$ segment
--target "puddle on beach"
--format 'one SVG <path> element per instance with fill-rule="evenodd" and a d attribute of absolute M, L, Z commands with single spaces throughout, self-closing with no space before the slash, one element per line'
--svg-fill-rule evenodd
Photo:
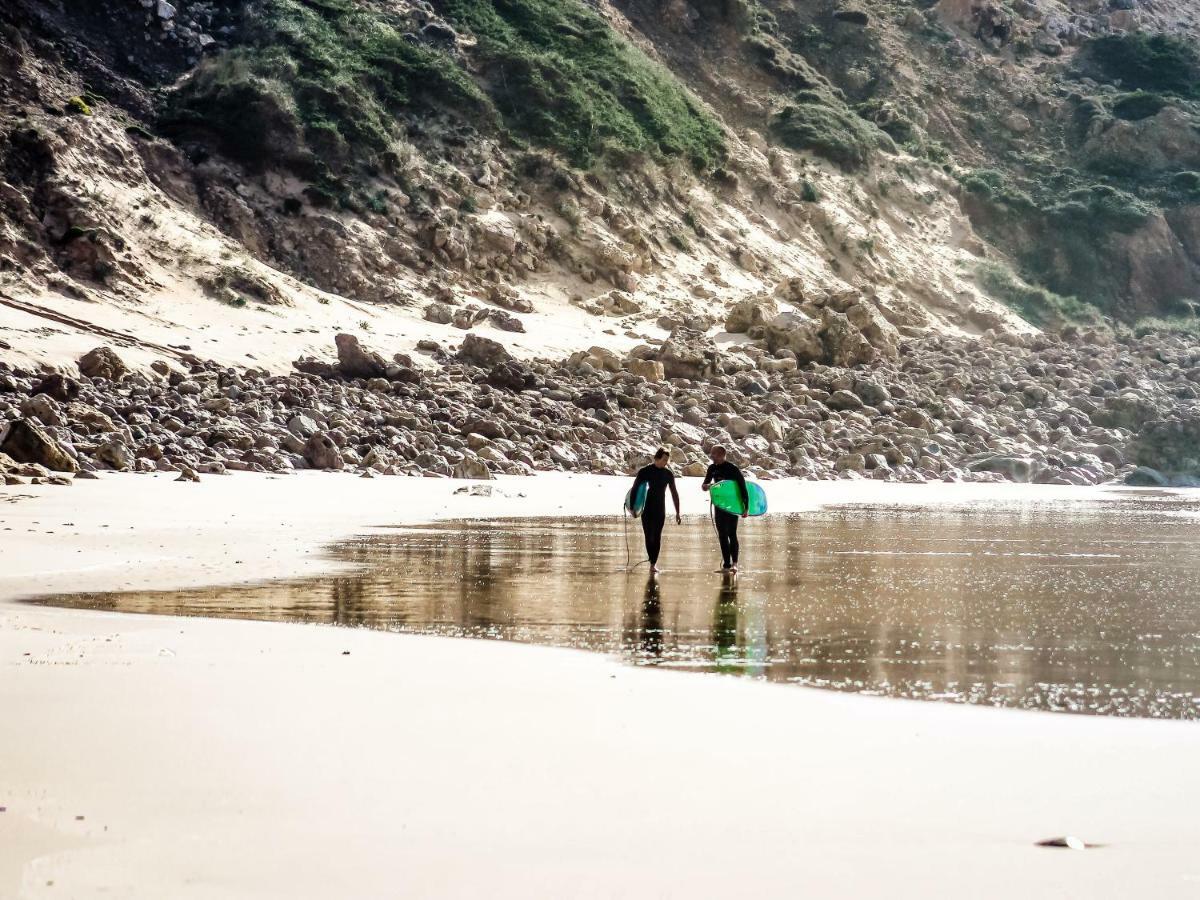
<path fill-rule="evenodd" d="M 997 504 L 950 508 L 849 507 L 789 517 L 772 516 L 742 524 L 743 572 L 734 580 L 721 576 L 715 535 L 707 518 L 666 526 L 661 576 L 651 582 L 644 565 L 626 574 L 626 523 L 617 518 L 543 519 L 449 522 L 350 541 L 335 547 L 332 554 L 357 565 L 357 573 L 232 588 L 59 597 L 38 602 L 118 611 L 331 623 L 416 633 L 481 637 L 572 647 L 615 654 L 633 664 L 725 673 L 873 694 L 1108 715 L 1200 718 L 1200 561 L 1196 553 L 1200 504 L 1171 495 L 1138 495 L 1116 501 Z M 628 523 L 628 545 L 635 561 L 641 557 L 640 526 Z"/>

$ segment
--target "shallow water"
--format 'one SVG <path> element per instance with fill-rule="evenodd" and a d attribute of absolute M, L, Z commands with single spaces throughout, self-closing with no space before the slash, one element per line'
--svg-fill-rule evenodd
<path fill-rule="evenodd" d="M 1200 503 L 1144 493 L 1117 501 L 1054 504 L 1023 503 L 934 508 L 848 507 L 790 517 L 774 516 L 742 523 L 743 572 L 735 578 L 723 577 L 713 529 L 705 518 L 666 527 L 662 576 L 649 580 L 645 566 L 625 572 L 627 548 L 640 559 L 640 526 L 613 518 L 549 519 L 452 522 L 350 541 L 335 547 L 334 556 L 357 564 L 356 573 L 232 588 L 59 597 L 38 602 L 123 611 L 332 623 L 408 632 L 495 638 L 615 653 L 633 664 L 728 673 L 865 693 L 1095 714 L 1200 718 L 1200 563 L 1195 553 Z"/>

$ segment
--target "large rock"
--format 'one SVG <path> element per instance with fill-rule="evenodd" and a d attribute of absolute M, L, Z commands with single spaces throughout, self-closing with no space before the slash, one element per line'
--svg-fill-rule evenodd
<path fill-rule="evenodd" d="M 77 472 L 79 467 L 74 458 L 57 442 L 35 423 L 27 419 L 18 419 L 9 424 L 6 431 L 0 431 L 0 451 L 20 463 L 29 463 L 41 465 L 53 471 L 66 472 Z"/>
<path fill-rule="evenodd" d="M 49 426 L 61 426 L 65 424 L 62 408 L 50 394 L 38 394 L 28 398 L 20 404 L 20 412 L 25 417 L 38 419 L 41 424 Z"/>
<path fill-rule="evenodd" d="M 385 376 L 388 366 L 383 357 L 362 347 L 357 337 L 345 333 L 334 336 L 338 355 L 337 369 L 339 373 L 347 378 L 373 378 Z"/>
<path fill-rule="evenodd" d="M 338 470 L 344 468 L 344 460 L 336 444 L 328 434 L 322 433 L 315 433 L 304 444 L 303 457 L 311 468 L 325 470 Z"/>
<path fill-rule="evenodd" d="M 744 333 L 756 325 L 764 325 L 776 317 L 779 312 L 778 306 L 774 299 L 769 297 L 751 297 L 742 300 L 735 304 L 728 314 L 725 324 L 725 330 L 730 333 Z"/>
<path fill-rule="evenodd" d="M 1130 391 L 1108 399 L 1104 408 L 1092 417 L 1094 424 L 1109 428 L 1124 428 L 1136 431 L 1146 424 L 1159 418 L 1158 408 L 1152 401 L 1134 392 Z"/>
<path fill-rule="evenodd" d="M 536 378 L 526 365 L 513 360 L 494 365 L 486 376 L 487 383 L 492 386 L 513 391 L 521 391 L 535 386 L 537 382 Z"/>
<path fill-rule="evenodd" d="M 796 313 L 785 312 L 777 315 L 765 324 L 765 340 L 768 350 L 774 353 L 784 350 L 794 353 L 797 361 L 800 365 L 823 360 L 826 355 L 826 348 L 820 337 L 818 323 L 806 316 Z"/>
<path fill-rule="evenodd" d="M 665 370 L 663 364 L 657 360 L 638 359 L 634 358 L 628 361 L 627 367 L 630 374 L 641 377 L 650 382 L 661 382 L 665 377 Z"/>
<path fill-rule="evenodd" d="M 864 405 L 863 400 L 857 395 L 845 389 L 833 392 L 826 402 L 829 408 L 840 411 L 845 410 L 856 410 L 861 409 Z"/>
<path fill-rule="evenodd" d="M 890 359 L 897 359 L 899 354 L 900 333 L 876 308 L 866 303 L 858 303 L 848 308 L 845 314 L 849 322 L 862 333 L 863 337 L 883 356 Z"/>
<path fill-rule="evenodd" d="M 709 380 L 718 370 L 718 353 L 714 344 L 698 332 L 690 332 L 682 328 L 675 330 L 659 349 L 658 360 L 662 365 L 666 378 L 681 378 L 698 381 Z"/>
<path fill-rule="evenodd" d="M 826 353 L 826 360 L 829 364 L 847 368 L 874 363 L 879 355 L 877 350 L 851 322 L 846 315 L 827 309 L 823 313 L 823 325 L 821 337 Z"/>
<path fill-rule="evenodd" d="M 970 463 L 967 468 L 974 472 L 988 472 L 1000 474 L 1010 481 L 1021 483 L 1030 483 L 1037 473 L 1037 465 L 1032 459 L 1025 457 L 995 455 Z"/>
<path fill-rule="evenodd" d="M 73 379 L 55 373 L 46 377 L 34 387 L 31 393 L 35 395 L 45 395 L 63 403 L 70 402 L 77 398 L 81 389 L 79 383 Z"/>
<path fill-rule="evenodd" d="M 508 351 L 497 341 L 474 334 L 468 334 L 464 339 L 457 355 L 458 359 L 465 363 L 483 368 L 491 368 L 512 359 Z"/>
<path fill-rule="evenodd" d="M 1132 456 L 1136 465 L 1156 470 L 1170 477 L 1172 481 L 1200 478 L 1200 413 L 1189 411 L 1170 418 L 1148 422 L 1138 434 L 1132 446 Z"/>
<path fill-rule="evenodd" d="M 89 378 L 101 378 L 113 381 L 120 381 L 128 372 L 128 367 L 110 347 L 102 346 L 90 351 L 78 360 L 77 365 L 82 375 Z"/>
<path fill-rule="evenodd" d="M 96 460 L 116 470 L 123 471 L 130 469 L 133 464 L 133 456 L 124 442 L 118 439 L 114 439 L 106 442 L 97 447 L 93 455 Z"/>

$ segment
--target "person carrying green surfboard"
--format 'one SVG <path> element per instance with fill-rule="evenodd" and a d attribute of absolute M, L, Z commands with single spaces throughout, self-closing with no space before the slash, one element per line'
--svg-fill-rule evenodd
<path fill-rule="evenodd" d="M 673 474 L 668 467 L 670 456 L 669 449 L 661 447 L 656 450 L 653 463 L 642 468 L 637 474 L 630 495 L 636 497 L 639 487 L 644 483 L 648 484 L 645 504 L 640 514 L 644 535 L 647 555 L 653 573 L 659 571 L 657 562 L 661 547 L 661 537 L 666 515 L 665 493 L 669 486 L 674 504 L 676 524 L 681 524 L 680 502 Z"/>
<path fill-rule="evenodd" d="M 712 448 L 710 455 L 712 463 L 708 468 L 701 489 L 707 492 L 713 484 L 729 480 L 737 482 L 742 503 L 741 519 L 748 515 L 749 505 L 749 498 L 744 475 L 738 467 L 727 460 L 727 452 L 723 446 L 718 445 Z M 722 571 L 737 572 L 740 548 L 737 535 L 739 516 L 718 508 L 714 508 L 715 522 L 723 560 Z"/>

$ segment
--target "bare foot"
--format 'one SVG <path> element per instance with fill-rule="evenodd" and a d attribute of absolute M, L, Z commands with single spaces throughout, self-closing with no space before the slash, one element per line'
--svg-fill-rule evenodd
<path fill-rule="evenodd" d="M 735 564 L 730 567 L 730 572 L 736 574 L 738 571 L 738 566 Z"/>
<path fill-rule="evenodd" d="M 657 564 L 651 565 L 651 572 L 657 574 L 661 572 L 661 570 Z"/>

